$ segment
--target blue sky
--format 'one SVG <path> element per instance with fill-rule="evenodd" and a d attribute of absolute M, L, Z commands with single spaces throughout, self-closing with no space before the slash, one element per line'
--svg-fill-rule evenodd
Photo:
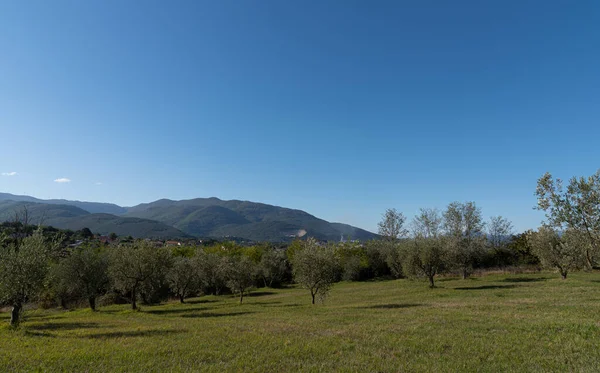
<path fill-rule="evenodd" d="M 536 179 L 547 171 L 564 178 L 590 174 L 600 167 L 600 3 L 596 1 L 192 1 L 57 1 L 0 1 L 0 127 L 3 135 L 0 150 L 0 191 L 39 197 L 100 201 L 131 205 L 163 198 L 178 199 L 216 196 L 223 199 L 243 199 L 302 209 L 327 220 L 345 222 L 374 231 L 383 210 L 393 206 L 411 218 L 420 207 L 443 207 L 452 201 L 474 200 L 487 216 L 502 215 L 511 219 L 518 230 L 537 227 L 543 215 L 533 210 Z"/>

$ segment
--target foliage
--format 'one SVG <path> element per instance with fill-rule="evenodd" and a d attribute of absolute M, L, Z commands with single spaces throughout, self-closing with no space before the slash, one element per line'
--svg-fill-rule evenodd
<path fill-rule="evenodd" d="M 290 243 L 287 248 L 286 251 L 287 261 L 292 262 L 294 257 L 297 252 L 301 251 L 304 247 L 304 241 L 303 241 L 299 239 L 296 239 Z"/>
<path fill-rule="evenodd" d="M 512 264 L 519 265 L 536 265 L 540 264 L 540 260 L 535 254 L 534 250 L 529 242 L 528 237 L 531 233 L 531 231 L 527 231 L 513 236 L 508 245 L 509 252 L 513 255 L 514 259 Z"/>
<path fill-rule="evenodd" d="M 368 278 L 372 278 L 388 276 L 390 274 L 390 270 L 386 261 L 386 243 L 382 240 L 369 240 L 363 244 L 364 249 L 366 257 L 367 257 L 368 265 L 367 271 L 369 272 Z"/>
<path fill-rule="evenodd" d="M 126 244 L 112 247 L 109 252 L 109 274 L 111 278 L 115 289 L 130 297 L 132 309 L 137 309 L 137 298 L 141 292 L 145 290 L 147 297 L 157 284 L 161 283 L 171 262 L 171 256 L 169 251 L 165 247 L 157 248 L 147 241 L 139 240 L 132 244 Z"/>
<path fill-rule="evenodd" d="M 18 245 L 14 243 L 0 249 L 0 304 L 10 305 L 12 309 L 11 325 L 15 325 L 19 323 L 19 316 L 25 303 L 35 300 L 43 288 L 45 279 L 49 269 L 49 262 L 51 258 L 52 248 L 57 242 L 47 242 L 42 234 L 41 230 L 37 230 L 33 235 L 23 238 Z"/>
<path fill-rule="evenodd" d="M 366 251 L 360 243 L 352 241 L 338 243 L 334 247 L 334 251 L 340 265 L 341 275 L 342 280 L 351 281 L 356 281 L 365 279 L 366 275 L 366 271 L 369 265 L 368 258 L 366 254 Z"/>
<path fill-rule="evenodd" d="M 381 220 L 378 224 L 378 233 L 386 239 L 389 240 L 394 241 L 404 237 L 408 234 L 408 230 L 404 226 L 406 219 L 403 214 L 395 209 L 387 209 L 383 215 Z"/>
<path fill-rule="evenodd" d="M 226 258 L 215 253 L 198 250 L 194 259 L 197 261 L 197 266 L 200 277 L 200 282 L 203 292 L 206 294 L 220 295 L 226 284 Z"/>
<path fill-rule="evenodd" d="M 182 304 L 185 299 L 199 290 L 201 281 L 201 275 L 198 261 L 193 258 L 190 258 L 186 256 L 178 256 L 173 258 L 173 262 L 171 268 L 168 270 L 166 278 L 171 290 L 179 299 Z"/>
<path fill-rule="evenodd" d="M 537 232 L 531 232 L 528 237 L 531 246 L 543 265 L 548 268 L 554 268 L 558 269 L 563 279 L 566 279 L 569 272 L 580 267 L 584 264 L 585 257 L 584 253 L 581 249 L 581 245 L 584 240 L 582 233 L 574 230 L 568 230 L 562 235 L 550 227 L 545 226 L 540 228 Z"/>
<path fill-rule="evenodd" d="M 297 283 L 310 291 L 312 299 L 312 304 L 315 304 L 315 297 L 319 296 L 320 300 L 324 300 L 333 284 L 336 280 L 339 265 L 332 247 L 326 246 L 322 248 L 314 238 L 309 238 L 305 243 L 303 248 L 295 253 L 293 259 L 292 264 L 294 279 Z"/>
<path fill-rule="evenodd" d="M 83 246 L 85 247 L 72 249 L 68 256 L 60 260 L 58 264 L 53 267 L 53 271 L 52 281 L 58 288 L 58 292 L 64 295 L 75 295 L 87 300 L 92 311 L 96 311 L 96 298 L 106 292 L 109 284 L 108 269 L 108 259 L 106 253 L 99 248 L 90 246 Z"/>
<path fill-rule="evenodd" d="M 429 280 L 429 284 L 431 288 L 435 287 L 434 277 L 444 270 L 449 256 L 447 246 L 442 235 L 442 228 L 443 220 L 438 210 L 434 209 L 421 209 L 419 214 L 414 218 L 413 225 L 413 238 L 408 247 L 409 248 L 405 263 L 406 272 L 412 275 L 420 276 L 424 276 Z"/>
<path fill-rule="evenodd" d="M 248 289 L 253 286 L 254 277 L 256 273 L 256 267 L 253 261 L 247 256 L 233 256 L 226 258 L 225 269 L 226 282 L 227 286 L 234 294 L 237 293 L 240 295 L 240 303 L 243 303 L 244 296 Z"/>
<path fill-rule="evenodd" d="M 448 206 L 443 215 L 444 227 L 448 237 L 445 239 L 453 266 L 460 271 L 464 280 L 468 277 L 472 271 L 473 267 L 482 254 L 485 240 L 484 231 L 484 224 L 481 211 L 473 202 L 459 203 L 461 202 L 452 202 Z"/>
<path fill-rule="evenodd" d="M 448 256 L 448 252 L 445 247 L 442 237 L 427 237 L 419 236 L 409 242 L 407 255 L 405 261 L 405 270 L 407 274 L 418 277 L 422 276 L 428 278 L 430 288 L 435 288 L 435 276 L 445 270 L 447 266 Z"/>
<path fill-rule="evenodd" d="M 565 190 L 561 179 L 554 179 L 550 173 L 545 174 L 537 181 L 536 195 L 538 199 L 537 209 L 545 211 L 548 225 L 560 231 L 572 230 L 583 233 L 581 245 L 581 249 L 584 253 L 587 267 L 591 269 L 595 264 L 600 254 L 600 169 L 594 174 L 588 177 L 572 177 Z"/>
<path fill-rule="evenodd" d="M 286 274 L 288 270 L 288 265 L 285 252 L 270 246 L 265 249 L 258 264 L 258 273 L 265 287 L 276 287 L 281 285 L 285 279 Z"/>

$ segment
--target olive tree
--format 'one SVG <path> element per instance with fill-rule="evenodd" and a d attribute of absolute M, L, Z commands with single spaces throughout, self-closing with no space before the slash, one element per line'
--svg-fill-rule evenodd
<path fill-rule="evenodd" d="M 244 296 L 248 290 L 253 284 L 254 277 L 256 273 L 256 265 L 246 256 L 234 256 L 227 258 L 226 263 L 226 271 L 225 269 L 227 287 L 234 293 L 239 293 L 240 299 L 240 303 L 243 303 Z"/>
<path fill-rule="evenodd" d="M 571 229 L 583 233 L 581 248 L 584 255 L 587 268 L 591 270 L 600 254 L 600 169 L 594 174 L 588 177 L 571 178 L 567 187 L 563 189 L 563 183 L 561 179 L 554 179 L 550 173 L 544 174 L 537 182 L 536 195 L 538 200 L 537 209 L 545 212 L 548 225 L 560 231 Z"/>
<path fill-rule="evenodd" d="M 70 252 L 68 256 L 60 260 L 58 264 L 53 271 L 54 275 L 53 278 L 59 286 L 67 287 L 69 292 L 77 294 L 87 300 L 92 311 L 96 311 L 96 301 L 97 297 L 106 291 L 109 284 L 108 269 L 108 256 L 98 248 L 90 247 L 83 248 L 76 248 Z"/>
<path fill-rule="evenodd" d="M 263 282 L 265 287 L 271 287 L 279 285 L 284 279 L 287 269 L 287 262 L 285 252 L 282 250 L 278 250 L 272 247 L 268 247 L 264 251 L 258 264 L 258 272 Z"/>
<path fill-rule="evenodd" d="M 435 288 L 435 276 L 444 270 L 448 259 L 448 255 L 442 232 L 442 218 L 438 210 L 434 209 L 421 209 L 419 214 L 413 219 L 413 239 L 407 243 L 407 254 L 405 260 L 405 271 L 409 274 L 416 276 L 423 276 L 427 278 L 431 288 Z"/>
<path fill-rule="evenodd" d="M 404 226 L 406 219 L 404 215 L 396 210 L 397 209 L 387 209 L 383 215 L 381 220 L 378 224 L 378 231 L 379 235 L 383 236 L 387 240 L 394 241 L 406 236 L 408 234 L 408 230 Z"/>
<path fill-rule="evenodd" d="M 484 246 L 484 224 L 481 211 L 473 202 L 459 203 L 461 202 L 451 202 L 443 214 L 444 227 L 447 234 L 446 242 L 451 255 L 452 263 L 461 273 L 464 280 L 470 276 L 474 263 L 481 254 Z"/>
<path fill-rule="evenodd" d="M 310 291 L 312 299 L 312 304 L 315 304 L 315 300 L 316 296 L 323 300 L 327 295 L 331 287 L 336 280 L 338 272 L 338 263 L 334 252 L 331 247 L 321 247 L 314 238 L 309 238 L 304 244 L 302 249 L 295 252 L 292 262 L 292 267 L 294 280 L 303 287 Z"/>
<path fill-rule="evenodd" d="M 225 258 L 219 255 L 212 253 L 207 253 L 201 250 L 198 250 L 194 259 L 197 263 L 197 271 L 200 277 L 199 280 L 204 293 L 207 294 L 219 295 L 224 287 L 226 286 L 226 275 L 227 265 Z"/>
<path fill-rule="evenodd" d="M 534 252 L 539 258 L 543 266 L 547 268 L 554 268 L 558 269 L 562 279 L 566 279 L 569 272 L 582 266 L 585 260 L 585 253 L 579 248 L 584 238 L 582 232 L 578 232 L 574 230 L 568 230 L 561 235 L 561 234 L 552 228 L 547 226 L 543 226 L 536 232 L 530 232 L 528 235 L 528 240 Z"/>
<path fill-rule="evenodd" d="M 17 243 L 12 243 L 6 247 L 0 248 L 0 303 L 8 305 L 12 307 L 10 323 L 13 327 L 20 323 L 20 315 L 25 303 L 35 299 L 43 289 L 45 281 L 49 268 L 49 263 L 51 256 L 52 246 L 58 244 L 55 242 L 47 243 L 39 229 L 32 235 L 24 238 Z"/>
<path fill-rule="evenodd" d="M 506 250 L 508 247 L 513 231 L 512 223 L 507 219 L 501 216 L 492 216 L 487 226 L 486 236 L 488 248 L 492 250 L 497 260 L 497 264 L 499 266 L 502 255 L 507 256 Z"/>
<path fill-rule="evenodd" d="M 185 298 L 189 296 L 198 290 L 200 286 L 200 280 L 201 276 L 197 260 L 193 258 L 183 257 L 174 257 L 172 265 L 167 274 L 167 280 L 170 286 L 171 291 L 178 297 L 181 303 L 185 303 Z"/>
<path fill-rule="evenodd" d="M 408 231 L 405 227 L 406 217 L 395 209 L 387 209 L 383 215 L 381 220 L 378 224 L 378 232 L 383 238 L 380 247 L 386 263 L 392 275 L 396 278 L 401 278 L 403 275 L 403 266 L 404 256 L 399 243 L 401 239 L 407 237 Z"/>
<path fill-rule="evenodd" d="M 143 285 L 152 282 L 153 276 L 162 275 L 171 263 L 171 254 L 165 247 L 157 248 L 145 241 L 137 241 L 132 244 L 124 244 L 111 248 L 109 254 L 109 274 L 115 289 L 130 296 L 132 310 L 137 310 L 137 298 Z"/>

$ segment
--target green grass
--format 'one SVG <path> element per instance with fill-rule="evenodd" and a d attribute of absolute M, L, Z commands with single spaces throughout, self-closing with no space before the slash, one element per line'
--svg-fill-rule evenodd
<path fill-rule="evenodd" d="M 279 290 L 259 289 L 240 306 L 234 297 L 204 297 L 190 300 L 189 304 L 169 303 L 132 312 L 125 306 L 103 307 L 96 314 L 84 309 L 68 312 L 46 311 L 30 311 L 20 329 L 0 328 L 0 366 L 3 371 L 121 371 L 125 372 L 208 371 L 259 371 L 282 372 L 305 371 L 490 371 L 598 371 L 600 363 L 600 276 L 592 273 L 576 273 L 564 282 L 555 274 L 545 273 L 513 276 L 493 275 L 466 280 L 446 279 L 438 282 L 439 288 L 429 290 L 424 282 L 407 280 L 336 284 L 324 305 L 311 306 L 309 292 L 296 288 Z M 0 322 L 7 325 L 7 315 L 3 314 Z"/>

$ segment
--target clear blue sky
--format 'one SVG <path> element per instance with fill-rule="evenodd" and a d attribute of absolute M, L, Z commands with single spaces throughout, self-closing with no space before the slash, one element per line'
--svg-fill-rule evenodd
<path fill-rule="evenodd" d="M 591 174 L 600 168 L 600 3 L 596 1 L 266 1 L 43 1 L 0 1 L 0 173 L 0 191 L 39 197 L 100 201 L 131 205 L 163 198 L 178 199 L 216 196 L 223 199 L 251 200 L 302 209 L 330 221 L 339 221 L 374 230 L 384 208 L 395 207 L 411 218 L 420 207 L 443 207 L 453 200 L 474 200 L 487 216 L 504 215 L 519 229 L 537 227 L 543 215 L 533 210 L 536 179 L 548 170 L 560 177 Z M 64 177 L 71 182 L 54 182 Z"/>

